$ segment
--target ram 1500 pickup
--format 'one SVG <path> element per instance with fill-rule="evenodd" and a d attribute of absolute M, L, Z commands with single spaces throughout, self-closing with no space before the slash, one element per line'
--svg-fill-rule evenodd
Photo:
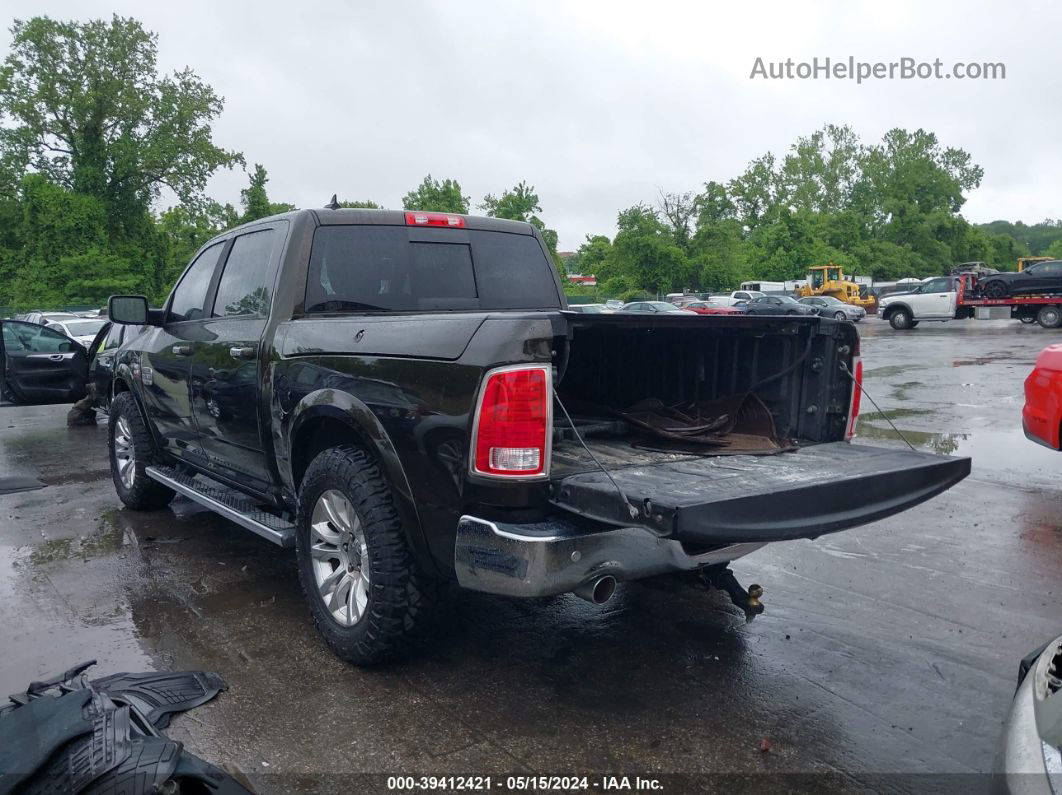
<path fill-rule="evenodd" d="M 108 307 L 113 322 L 144 327 L 115 352 L 108 441 L 114 485 L 130 509 L 159 509 L 180 492 L 283 547 L 295 547 L 299 577 L 315 624 L 336 654 L 359 665 L 381 662 L 407 652 L 425 639 L 442 584 L 518 598 L 574 592 L 596 603 L 609 598 L 617 582 L 668 574 L 715 583 L 752 611 L 756 599 L 737 584 L 725 564 L 767 543 L 840 531 L 902 511 L 945 490 L 968 474 L 970 460 L 851 444 L 859 402 L 859 340 L 853 324 L 824 318 L 571 313 L 539 232 L 526 223 L 439 213 L 325 209 L 296 211 L 241 226 L 212 239 L 196 254 L 162 308 L 152 310 L 142 296 L 113 296 Z"/>

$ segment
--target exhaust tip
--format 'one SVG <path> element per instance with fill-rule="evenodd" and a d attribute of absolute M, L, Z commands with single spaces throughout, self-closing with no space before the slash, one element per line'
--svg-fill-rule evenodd
<path fill-rule="evenodd" d="M 616 578 L 610 575 L 606 575 L 585 583 L 574 590 L 574 594 L 591 603 L 599 605 L 603 604 L 611 599 L 615 592 L 617 583 Z"/>

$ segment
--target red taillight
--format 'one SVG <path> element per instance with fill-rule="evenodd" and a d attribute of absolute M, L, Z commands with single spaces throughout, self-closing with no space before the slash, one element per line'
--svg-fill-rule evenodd
<path fill-rule="evenodd" d="M 406 212 L 405 216 L 407 225 L 422 226 L 436 226 L 456 228 L 461 228 L 465 226 L 465 221 L 462 216 L 453 214 L 429 212 Z"/>
<path fill-rule="evenodd" d="M 502 477 L 532 477 L 546 474 L 548 466 L 549 442 L 551 435 L 551 397 L 550 388 L 551 372 L 548 366 L 509 367 L 490 373 L 483 387 L 473 429 L 473 471 L 478 474 Z"/>
<path fill-rule="evenodd" d="M 852 393 L 850 402 L 848 422 L 846 430 L 846 440 L 852 439 L 855 435 L 855 429 L 860 409 L 862 392 L 861 388 L 863 376 L 863 366 L 860 358 L 857 356 L 853 358 L 853 370 L 855 382 L 852 386 Z"/>

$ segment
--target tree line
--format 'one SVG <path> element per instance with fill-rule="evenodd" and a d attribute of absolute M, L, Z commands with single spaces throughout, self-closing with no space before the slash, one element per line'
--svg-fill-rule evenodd
<path fill-rule="evenodd" d="M 799 138 L 781 158 L 770 152 L 752 161 L 741 174 L 726 182 L 708 181 L 700 192 L 672 193 L 661 191 L 657 199 L 619 211 L 616 236 L 591 235 L 565 263 L 569 272 L 591 273 L 598 277 L 600 293 L 625 297 L 643 290 L 659 293 L 688 288 L 712 291 L 732 288 L 745 280 L 785 281 L 804 277 L 810 264 L 838 263 L 849 273 L 885 280 L 946 274 L 957 263 L 980 261 L 1002 270 L 1014 270 L 1017 257 L 1044 254 L 1062 258 L 1062 221 L 1049 220 L 1033 225 L 1000 221 L 974 226 L 959 214 L 969 191 L 979 186 L 984 172 L 964 150 L 943 146 L 931 131 L 892 129 L 877 143 L 864 144 L 850 126 L 828 125 L 808 136 Z"/>
<path fill-rule="evenodd" d="M 0 304 L 25 308 L 80 304 L 99 305 L 113 292 L 140 292 L 161 300 L 198 247 L 213 235 L 238 224 L 295 208 L 270 199 L 267 168 L 215 143 L 212 126 L 223 110 L 224 100 L 190 68 L 162 75 L 157 66 L 157 36 L 134 19 L 115 16 L 108 20 L 60 21 L 42 16 L 13 22 L 9 52 L 0 68 Z M 863 144 L 850 127 L 829 125 L 794 144 L 782 158 L 766 153 L 729 182 L 707 181 L 699 193 L 660 192 L 656 200 L 619 211 L 615 236 L 589 235 L 575 254 L 562 258 L 557 252 L 557 233 L 546 226 L 536 188 L 524 181 L 498 194 L 487 194 L 474 208 L 489 216 L 525 221 L 539 228 L 559 270 L 596 274 L 609 295 L 679 289 L 722 289 L 751 278 L 778 280 L 801 277 L 809 264 L 837 261 L 853 272 L 884 278 L 938 274 L 955 262 L 979 260 L 1010 268 L 1019 255 L 1048 251 L 1062 256 L 1062 222 L 972 225 L 959 214 L 967 193 L 979 185 L 983 172 L 964 151 L 945 147 L 928 131 L 891 130 L 876 144 Z M 460 213 L 474 211 L 458 180 L 429 176 L 402 197 L 403 208 Z M 248 181 L 237 206 L 205 196 L 206 182 L 219 169 L 244 168 Z M 379 208 L 374 200 L 346 199 L 341 206 Z M 175 206 L 157 211 L 162 195 L 176 197 Z"/>

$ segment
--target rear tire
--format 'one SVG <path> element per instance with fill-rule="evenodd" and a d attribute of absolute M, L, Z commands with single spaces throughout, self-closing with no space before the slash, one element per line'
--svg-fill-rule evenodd
<path fill-rule="evenodd" d="M 890 314 L 888 320 L 892 328 L 896 330 L 906 330 L 914 327 L 915 323 L 912 318 L 908 310 L 902 308 L 896 310 Z"/>
<path fill-rule="evenodd" d="M 1037 314 L 1036 320 L 1043 328 L 1048 329 L 1058 328 L 1062 323 L 1062 311 L 1058 305 L 1046 305 L 1041 307 Z"/>
<path fill-rule="evenodd" d="M 150 510 L 162 508 L 169 504 L 175 495 L 173 490 L 151 479 L 146 473 L 146 467 L 155 462 L 156 454 L 153 441 L 136 400 L 131 392 L 121 392 L 111 401 L 108 432 L 110 470 L 118 497 L 128 507 L 135 510 Z"/>
<path fill-rule="evenodd" d="M 984 293 L 987 297 L 996 299 L 1008 297 L 1008 287 L 1003 281 L 990 281 L 984 288 Z"/>
<path fill-rule="evenodd" d="M 338 657 L 357 665 L 376 665 L 404 657 L 420 649 L 429 637 L 439 600 L 439 584 L 422 571 L 406 539 L 391 490 L 380 470 L 366 451 L 352 446 L 342 446 L 320 452 L 309 465 L 300 487 L 296 545 L 299 578 L 314 624 L 328 646 Z"/>

